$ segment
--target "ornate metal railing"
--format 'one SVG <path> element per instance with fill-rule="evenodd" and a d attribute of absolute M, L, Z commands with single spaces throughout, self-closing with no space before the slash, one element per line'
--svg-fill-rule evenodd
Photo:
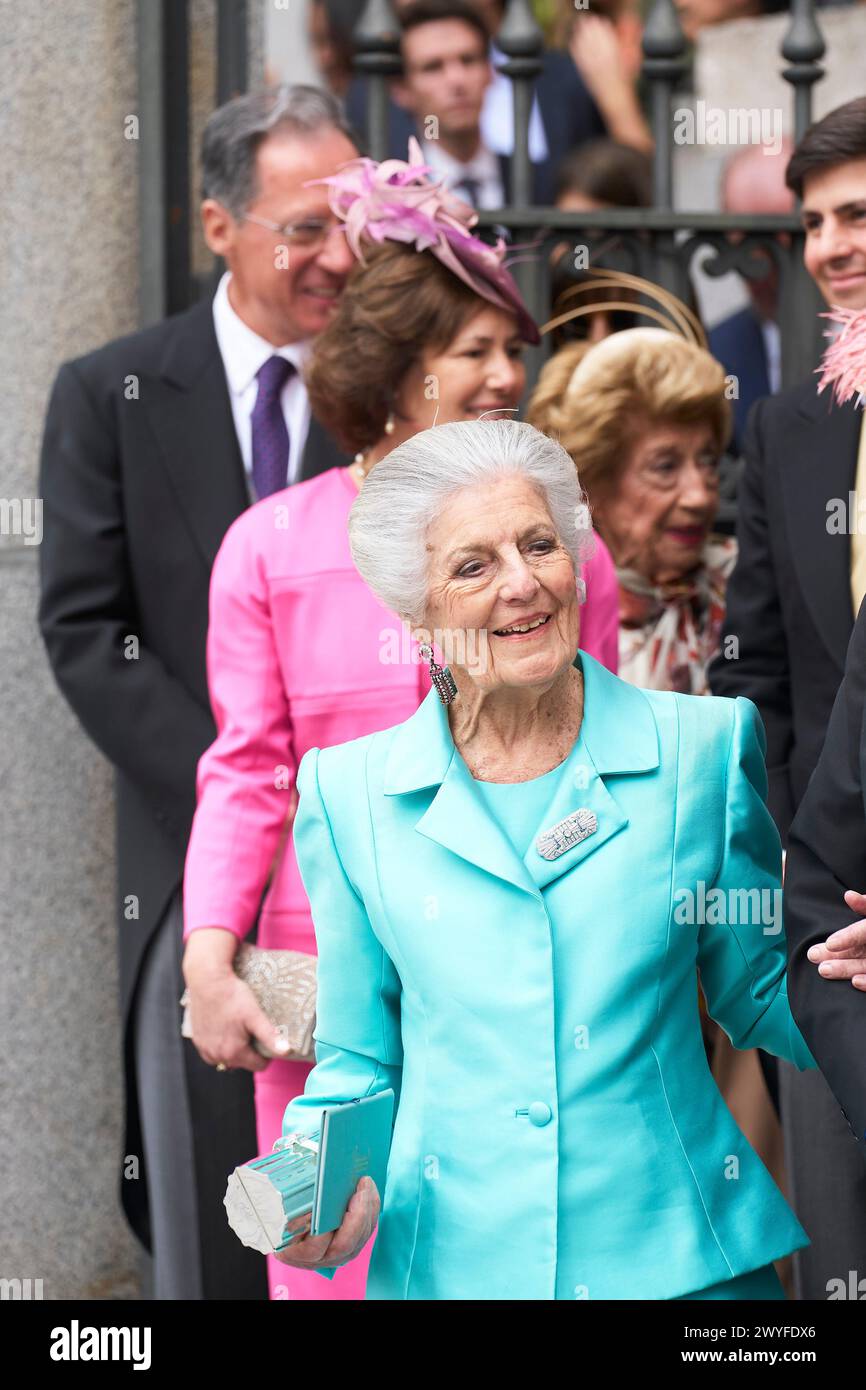
<path fill-rule="evenodd" d="M 511 204 L 501 210 L 479 213 L 479 226 L 504 226 L 518 244 L 532 243 L 533 255 L 515 264 L 515 275 L 536 317 L 543 322 L 550 313 L 549 248 L 564 236 L 587 248 L 590 268 L 594 255 L 603 255 L 605 266 L 632 271 L 689 301 L 694 257 L 709 247 L 712 253 L 701 265 L 713 277 L 733 270 L 750 279 L 761 279 L 771 263 L 778 271 L 783 385 L 806 377 L 817 361 L 821 340 L 818 292 L 803 266 L 803 235 L 798 216 L 751 216 L 673 210 L 673 98 L 688 68 L 688 47 L 672 0 L 655 0 L 648 16 L 643 41 L 643 67 L 653 139 L 653 208 L 569 213 L 530 204 L 532 177 L 528 133 L 534 81 L 542 69 L 543 37 L 528 0 L 508 0 L 497 43 L 509 60 L 502 69 L 513 82 L 515 123 Z M 399 27 L 391 0 L 369 0 L 354 31 L 357 45 L 356 68 L 369 79 L 367 150 L 375 159 L 388 156 L 387 80 L 399 67 Z M 792 0 L 789 24 L 781 45 L 782 73 L 793 89 L 795 139 L 801 135 L 811 120 L 812 85 L 824 74 L 819 62 L 826 49 L 815 17 L 813 0 Z M 529 379 L 533 382 L 549 348 L 549 340 L 528 358 Z"/>

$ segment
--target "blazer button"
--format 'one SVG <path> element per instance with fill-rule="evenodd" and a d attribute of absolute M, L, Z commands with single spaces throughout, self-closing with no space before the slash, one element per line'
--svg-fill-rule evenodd
<path fill-rule="evenodd" d="M 550 1107 L 545 1102 L 537 1101 L 530 1104 L 528 1111 L 528 1115 L 531 1123 L 538 1127 L 542 1127 L 549 1123 L 552 1117 L 552 1112 Z"/>

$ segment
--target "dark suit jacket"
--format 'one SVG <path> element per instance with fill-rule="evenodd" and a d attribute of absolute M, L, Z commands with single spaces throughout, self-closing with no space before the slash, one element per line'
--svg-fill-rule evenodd
<path fill-rule="evenodd" d="M 745 443 L 745 465 L 739 487 L 737 515 L 738 560 L 728 585 L 725 634 L 737 638 L 738 656 L 726 658 L 725 641 L 709 672 L 713 694 L 749 697 L 758 706 L 766 729 L 769 805 L 783 840 L 818 759 L 841 675 L 853 621 L 849 582 L 850 537 L 828 532 L 828 500 L 847 497 L 854 484 L 861 415 L 853 406 L 835 407 L 811 382 L 757 403 L 750 414 Z"/>
<path fill-rule="evenodd" d="M 736 376 L 739 393 L 733 404 L 734 422 L 733 445 L 737 453 L 742 451 L 748 415 L 757 400 L 770 394 L 769 373 L 765 342 L 760 322 L 752 308 L 748 306 L 708 331 L 710 353 L 722 364 L 727 374 Z"/>
<path fill-rule="evenodd" d="M 61 366 L 50 398 L 43 442 L 40 491 L 44 506 L 39 624 L 57 683 L 88 734 L 116 769 L 119 952 L 127 1099 L 126 1153 L 141 1154 L 130 1013 L 142 961 L 152 935 L 181 880 L 195 802 L 197 761 L 216 735 L 208 697 L 205 660 L 210 569 L 226 529 L 250 503 L 210 301 Z M 345 461 L 319 424 L 313 422 L 303 457 L 304 478 Z M 134 1230 L 148 1243 L 145 1183 L 122 1182 L 123 1203 Z"/>
<path fill-rule="evenodd" d="M 866 890 L 866 806 L 864 802 L 866 747 L 866 603 L 860 609 L 849 647 L 845 675 L 834 705 L 823 750 L 790 831 L 784 891 L 784 916 L 788 947 L 788 993 L 794 1015 L 866 1158 L 866 996 L 847 981 L 824 980 L 805 954 L 811 945 L 824 941 L 829 934 L 859 918 L 842 900 L 845 889 Z"/>

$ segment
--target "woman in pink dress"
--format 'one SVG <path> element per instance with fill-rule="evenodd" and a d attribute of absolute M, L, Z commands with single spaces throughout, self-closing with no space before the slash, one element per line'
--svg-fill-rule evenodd
<path fill-rule="evenodd" d="M 275 1049 L 275 1030 L 231 967 L 235 951 L 258 917 L 258 947 L 317 952 L 313 927 L 291 842 L 295 773 L 302 754 L 389 727 L 412 714 L 429 688 L 429 677 L 405 628 L 374 599 L 352 564 L 347 537 L 348 512 L 371 467 L 397 444 L 428 425 L 513 411 L 524 389 L 523 343 L 539 341 L 537 331 L 503 262 L 504 247 L 492 248 L 470 234 L 473 210 L 428 180 L 416 145 L 410 163 L 355 160 L 331 181 L 331 206 L 342 218 L 359 262 L 349 278 L 336 316 L 317 342 L 307 381 L 313 410 L 356 461 L 274 494 L 249 509 L 230 527 L 217 557 L 211 583 L 207 676 L 218 737 L 199 762 L 197 807 L 187 856 L 184 887 L 185 959 L 194 1042 L 207 1063 L 253 1069 L 259 1153 L 267 1153 L 281 1133 L 284 1108 L 304 1087 L 310 1064 L 263 1058 L 251 1047 L 254 1038 Z M 584 648 L 615 670 L 617 643 L 617 587 L 612 562 L 601 542 L 585 571 Z M 268 1258 L 271 1298 L 362 1299 L 373 1236 L 363 1254 L 328 1281 Z"/>

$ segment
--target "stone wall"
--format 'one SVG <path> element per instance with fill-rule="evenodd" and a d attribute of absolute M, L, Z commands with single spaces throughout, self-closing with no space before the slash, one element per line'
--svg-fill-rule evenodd
<path fill-rule="evenodd" d="M 137 143 L 124 137 L 124 120 L 137 109 L 135 0 L 69 0 L 49 6 L 0 0 L 0 207 L 2 332 L 0 336 L 0 520 L 0 913 L 3 967 L 0 983 L 0 1279 L 41 1280 L 43 1298 L 136 1298 L 140 1255 L 121 1213 L 118 1194 L 122 1101 L 113 889 L 114 859 L 111 774 L 55 688 L 37 629 L 38 528 L 16 525 L 16 506 L 36 500 L 39 446 L 48 393 L 59 364 L 137 326 L 138 224 Z M 253 73 L 262 71 L 262 0 L 252 0 L 251 15 Z M 213 0 L 191 6 L 194 53 L 212 20 Z"/>

